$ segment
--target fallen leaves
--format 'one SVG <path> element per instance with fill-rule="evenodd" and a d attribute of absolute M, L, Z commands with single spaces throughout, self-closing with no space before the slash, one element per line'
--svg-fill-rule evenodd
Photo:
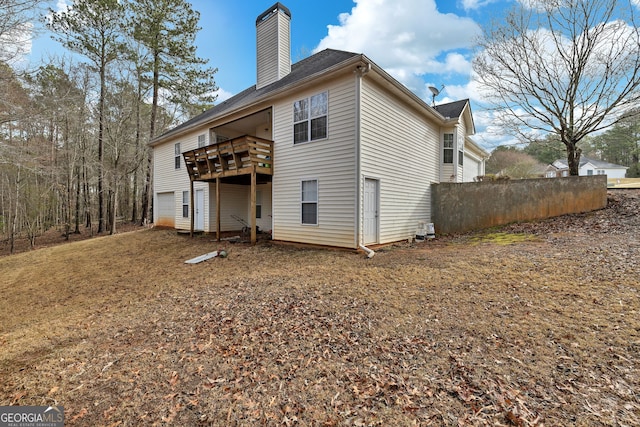
<path fill-rule="evenodd" d="M 119 262 L 149 262 L 140 276 L 132 277 L 130 289 L 121 282 L 110 284 L 108 269 L 91 272 L 98 285 L 87 282 L 80 290 L 90 296 L 96 309 L 50 330 L 61 336 L 53 346 L 13 355 L 0 347 L 1 365 L 0 404 L 38 404 L 53 397 L 68 409 L 69 425 L 200 425 L 223 426 L 277 425 L 358 426 L 383 425 L 535 426 L 572 425 L 640 425 L 640 287 L 638 283 L 640 246 L 637 233 L 621 233 L 640 225 L 638 216 L 629 214 L 639 199 L 614 193 L 609 208 L 598 212 L 506 227 L 504 232 L 527 233 L 535 238 L 513 239 L 503 246 L 479 237 L 477 245 L 466 245 L 471 236 L 453 236 L 413 246 L 406 244 L 381 249 L 375 258 L 367 260 L 349 253 L 264 246 L 238 246 L 224 262 L 181 270 L 184 252 L 172 260 L 164 257 L 179 250 L 206 253 L 207 239 L 188 240 L 162 231 L 135 233 L 141 258 L 110 259 L 112 270 L 131 267 Z M 99 250 L 115 251 L 104 238 Z M 1 342 L 13 342 L 8 332 Z"/>

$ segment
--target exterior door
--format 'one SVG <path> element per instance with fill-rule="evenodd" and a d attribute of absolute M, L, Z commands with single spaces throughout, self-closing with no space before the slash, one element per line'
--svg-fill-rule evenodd
<path fill-rule="evenodd" d="M 372 179 L 365 179 L 364 186 L 364 244 L 373 244 L 378 243 L 379 219 L 378 211 L 379 205 L 378 197 L 379 193 L 379 181 Z"/>
<path fill-rule="evenodd" d="M 166 227 L 175 228 L 175 223 L 176 213 L 175 196 L 173 192 L 167 192 L 163 193 L 157 193 L 157 208 L 155 209 L 157 212 L 156 226 L 162 227 Z"/>
<path fill-rule="evenodd" d="M 196 230 L 204 230 L 204 189 L 199 189 L 195 191 L 195 205 L 194 228 Z"/>

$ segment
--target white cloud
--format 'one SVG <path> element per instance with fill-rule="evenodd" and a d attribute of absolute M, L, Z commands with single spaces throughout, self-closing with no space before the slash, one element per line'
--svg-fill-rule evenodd
<path fill-rule="evenodd" d="M 499 0 L 461 0 L 461 4 L 464 10 L 468 11 L 469 10 L 473 10 L 481 8 L 498 1 Z"/>
<path fill-rule="evenodd" d="M 427 74 L 468 73 L 470 68 L 469 62 L 458 50 L 470 49 L 481 28 L 472 20 L 449 13 L 445 14 L 438 11 L 434 0 L 405 0 L 401 2 L 394 0 L 355 0 L 356 4 L 349 13 L 344 13 L 339 16 L 340 25 L 329 25 L 327 35 L 320 42 L 314 52 L 327 48 L 331 48 L 365 54 L 413 91 L 425 97 L 423 76 Z"/>
<path fill-rule="evenodd" d="M 57 0 L 56 5 L 56 12 L 65 12 L 69 9 L 69 5 L 68 0 Z"/>
<path fill-rule="evenodd" d="M 216 102 L 214 103 L 219 104 L 227 100 L 233 96 L 234 94 L 225 90 L 221 88 L 217 88 L 219 89 L 213 94 L 217 95 Z"/>

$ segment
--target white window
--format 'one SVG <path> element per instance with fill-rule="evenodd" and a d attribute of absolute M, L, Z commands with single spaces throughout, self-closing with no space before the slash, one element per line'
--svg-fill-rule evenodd
<path fill-rule="evenodd" d="M 180 169 L 181 167 L 181 160 L 180 162 L 181 152 L 180 143 L 176 143 L 174 146 L 174 165 L 175 169 Z"/>
<path fill-rule="evenodd" d="M 606 175 L 606 174 L 605 170 L 597 170 L 597 175 Z"/>
<path fill-rule="evenodd" d="M 262 204 L 262 191 L 260 190 L 256 190 L 256 217 L 257 219 L 261 218 Z"/>
<path fill-rule="evenodd" d="M 463 166 L 464 155 L 463 151 L 458 151 L 458 164 L 461 166 Z"/>
<path fill-rule="evenodd" d="M 189 191 L 183 191 L 182 194 L 182 217 L 184 218 L 188 218 L 189 216 Z"/>
<path fill-rule="evenodd" d="M 593 170 L 587 170 L 587 174 L 588 176 L 592 176 L 593 174 Z"/>
<path fill-rule="evenodd" d="M 318 224 L 318 180 L 306 180 L 302 181 L 301 192 L 301 220 L 302 224 L 314 225 Z"/>
<path fill-rule="evenodd" d="M 198 148 L 200 148 L 205 146 L 205 135 L 203 134 L 198 136 Z"/>
<path fill-rule="evenodd" d="M 327 118 L 328 110 L 328 93 L 325 92 L 294 102 L 294 144 L 323 139 L 327 138 L 327 134 L 328 122 Z"/>
<path fill-rule="evenodd" d="M 454 141 L 454 133 L 444 133 L 444 144 L 443 159 L 443 163 L 453 163 L 453 155 L 454 151 L 453 149 Z"/>

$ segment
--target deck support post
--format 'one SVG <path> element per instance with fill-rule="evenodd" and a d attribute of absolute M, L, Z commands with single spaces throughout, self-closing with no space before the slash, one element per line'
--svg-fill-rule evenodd
<path fill-rule="evenodd" d="M 190 237 L 193 237 L 194 233 L 195 212 L 194 199 L 194 181 L 190 179 L 190 233 Z"/>
<path fill-rule="evenodd" d="M 256 244 L 257 239 L 256 226 L 256 192 L 256 168 L 253 164 L 251 175 L 251 243 L 252 245 Z"/>
<path fill-rule="evenodd" d="M 220 242 L 221 240 L 221 221 L 220 216 L 221 212 L 220 201 L 221 197 L 220 196 L 220 178 L 216 176 L 216 227 L 217 241 Z"/>

